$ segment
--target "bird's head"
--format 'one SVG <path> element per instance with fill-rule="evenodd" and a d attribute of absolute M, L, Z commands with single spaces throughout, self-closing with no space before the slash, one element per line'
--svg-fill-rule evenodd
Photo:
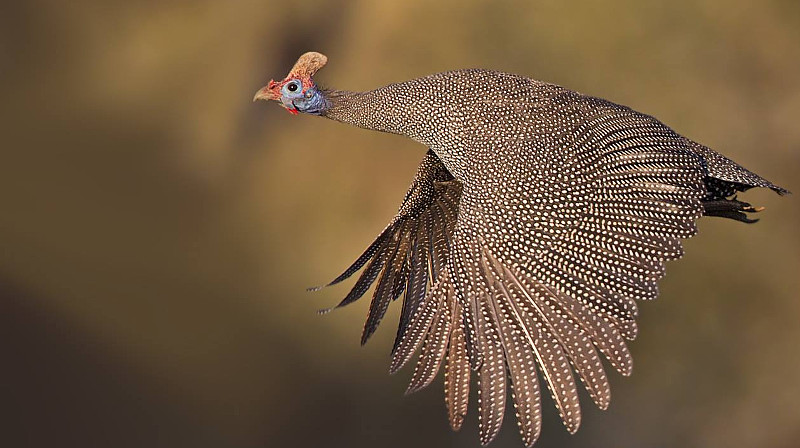
<path fill-rule="evenodd" d="M 300 112 L 319 116 L 327 107 L 327 101 L 322 93 L 317 87 L 313 80 L 313 75 L 327 63 L 327 56 L 316 52 L 307 52 L 300 57 L 286 77 L 281 81 L 270 80 L 268 84 L 256 92 L 253 101 L 262 100 L 277 100 L 289 112 L 296 115 Z"/>

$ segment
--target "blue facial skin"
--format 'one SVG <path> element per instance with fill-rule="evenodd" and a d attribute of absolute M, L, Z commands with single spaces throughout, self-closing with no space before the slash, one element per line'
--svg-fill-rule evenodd
<path fill-rule="evenodd" d="M 317 115 L 321 115 L 326 108 L 327 104 L 325 99 L 321 92 L 315 87 L 308 88 L 305 92 L 302 92 L 302 85 L 300 81 L 295 79 L 285 84 L 281 90 L 281 103 L 288 109 L 308 114 Z"/>

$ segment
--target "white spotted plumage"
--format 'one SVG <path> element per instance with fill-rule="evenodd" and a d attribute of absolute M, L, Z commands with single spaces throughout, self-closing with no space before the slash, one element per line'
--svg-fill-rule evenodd
<path fill-rule="evenodd" d="M 390 371 L 399 370 L 421 346 L 421 352 L 408 392 L 427 386 L 443 364 L 445 372 L 445 399 L 452 429 L 460 429 L 467 410 L 470 368 L 477 370 L 480 440 L 485 445 L 495 437 L 503 421 L 508 380 L 523 442 L 530 447 L 541 433 L 540 378 L 550 392 L 563 422 L 571 433 L 578 429 L 581 419 L 575 373 L 598 406 L 605 409 L 610 403 L 610 390 L 600 353 L 623 375 L 631 374 L 632 360 L 625 341 L 636 337 L 637 300 L 655 298 L 665 262 L 682 256 L 681 240 L 696 234 L 695 221 L 704 214 L 746 221 L 753 207 L 728 196 L 755 186 L 787 192 L 711 150 L 681 136 L 653 118 L 616 104 L 517 75 L 478 69 L 441 73 L 360 93 L 333 90 L 323 91 L 326 106 L 321 116 L 369 129 L 406 135 L 429 148 L 396 217 L 356 262 L 330 284 L 337 283 L 365 268 L 340 307 L 356 300 L 378 279 L 361 343 L 373 333 L 391 301 L 403 295 L 403 307 Z"/>

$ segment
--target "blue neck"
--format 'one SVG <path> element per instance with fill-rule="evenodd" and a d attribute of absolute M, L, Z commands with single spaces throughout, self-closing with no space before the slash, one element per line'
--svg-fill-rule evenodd
<path fill-rule="evenodd" d="M 303 97 L 292 100 L 292 103 L 297 110 L 302 113 L 314 115 L 321 115 L 331 106 L 323 94 L 315 86 L 306 91 Z"/>

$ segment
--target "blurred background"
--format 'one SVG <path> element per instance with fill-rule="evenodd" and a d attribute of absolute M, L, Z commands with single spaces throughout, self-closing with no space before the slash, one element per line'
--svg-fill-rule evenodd
<path fill-rule="evenodd" d="M 636 367 L 630 379 L 611 373 L 613 397 L 609 411 L 598 411 L 583 394 L 583 426 L 574 437 L 566 434 L 549 399 L 545 401 L 545 428 L 537 447 L 631 446 L 795 447 L 800 439 L 800 208 L 800 75 L 800 4 L 796 1 L 535 1 L 531 2 L 207 1 L 6 1 L 0 9 L 0 339 L 2 346 L 0 445 L 10 447 L 70 446 L 111 447 L 478 446 L 474 406 L 461 433 L 448 430 L 440 381 L 414 396 L 402 397 L 411 371 L 387 375 L 398 305 L 366 348 L 357 344 L 368 306 L 365 300 L 324 317 L 315 312 L 338 302 L 352 283 L 309 294 L 303 288 L 331 280 L 353 260 L 394 215 L 425 149 L 401 137 L 364 131 L 314 117 L 292 117 L 275 104 L 251 103 L 253 93 L 272 78 L 282 78 L 302 51 L 315 50 L 328 54 L 329 64 L 316 78 L 326 86 L 359 91 L 448 69 L 478 67 L 505 70 L 556 83 L 655 115 L 682 134 L 716 149 L 797 194 L 781 198 L 768 191 L 751 191 L 745 200 L 768 207 L 757 226 L 710 218 L 700 221 L 700 236 L 685 242 L 686 258 L 669 264 L 658 301 L 641 305 L 640 336 L 631 345 Z M 511 410 L 494 447 L 521 447 Z"/>

